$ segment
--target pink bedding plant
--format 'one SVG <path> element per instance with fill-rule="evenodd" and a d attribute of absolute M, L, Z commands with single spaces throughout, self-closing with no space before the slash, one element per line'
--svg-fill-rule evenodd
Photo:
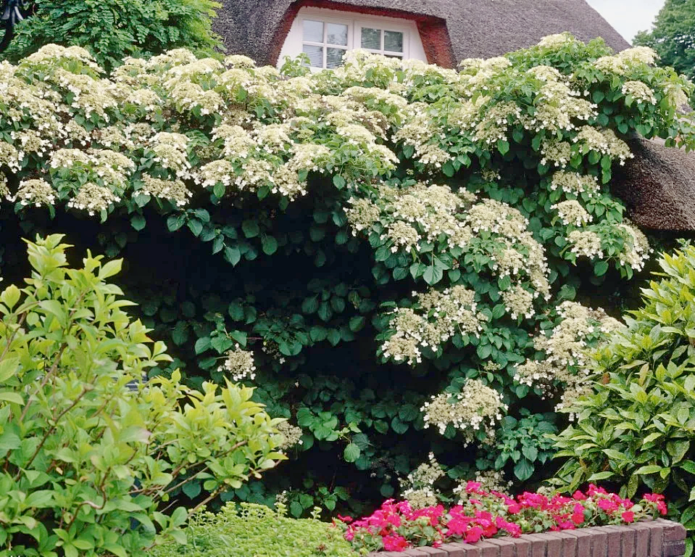
<path fill-rule="evenodd" d="M 358 520 L 339 516 L 336 522 L 345 532 L 345 537 L 357 550 L 399 552 L 414 547 L 428 546 L 437 547 L 452 540 L 474 543 L 484 538 L 507 536 L 517 537 L 524 533 L 566 530 L 593 526 L 626 524 L 668 513 L 663 495 L 647 494 L 636 504 L 602 488 L 590 485 L 586 492 L 576 491 L 572 497 L 557 495 L 551 497 L 538 493 L 524 493 L 514 498 L 501 493 L 483 491 L 478 482 L 468 482 L 466 489 L 466 503 L 446 509 L 442 504 L 416 510 L 406 501 L 397 502 L 391 499 L 384 502 L 381 507 L 370 516 Z"/>

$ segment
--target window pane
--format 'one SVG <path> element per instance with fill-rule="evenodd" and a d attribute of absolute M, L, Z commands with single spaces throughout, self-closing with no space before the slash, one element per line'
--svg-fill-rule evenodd
<path fill-rule="evenodd" d="M 327 44 L 337 45 L 348 46 L 348 25 L 329 23 L 327 25 Z"/>
<path fill-rule="evenodd" d="M 385 54 L 384 56 L 388 58 L 392 58 L 401 59 L 402 61 L 403 57 L 402 55 L 392 54 Z"/>
<path fill-rule="evenodd" d="M 343 62 L 343 58 L 346 52 L 346 49 L 333 48 L 327 47 L 327 67 L 328 69 L 339 67 Z"/>
<path fill-rule="evenodd" d="M 369 49 L 381 50 L 381 29 L 362 28 L 361 37 L 361 47 Z"/>
<path fill-rule="evenodd" d="M 394 52 L 403 52 L 404 36 L 403 32 L 385 31 L 384 34 L 384 50 Z"/>
<path fill-rule="evenodd" d="M 304 20 L 303 24 L 304 26 L 304 41 L 323 43 L 324 39 L 323 32 L 324 34 L 324 26 L 323 22 L 316 21 Z"/>
<path fill-rule="evenodd" d="M 309 56 L 310 62 L 310 67 L 322 68 L 324 67 L 323 62 L 323 47 L 316 46 L 310 45 L 303 45 L 303 52 Z"/>

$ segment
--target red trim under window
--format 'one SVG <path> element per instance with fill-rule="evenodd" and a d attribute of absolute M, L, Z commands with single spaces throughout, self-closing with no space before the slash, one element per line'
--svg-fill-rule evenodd
<path fill-rule="evenodd" d="M 306 7 L 316 7 L 340 11 L 411 20 L 416 22 L 422 43 L 429 63 L 434 64 L 447 68 L 455 68 L 456 62 L 445 19 L 421 15 L 399 10 L 357 6 L 329 0 L 299 0 L 290 6 L 275 34 L 268 61 L 272 65 L 276 65 L 289 31 L 300 9 Z"/>

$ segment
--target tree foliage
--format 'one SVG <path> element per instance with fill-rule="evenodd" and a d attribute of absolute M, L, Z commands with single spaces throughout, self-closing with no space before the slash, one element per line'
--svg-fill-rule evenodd
<path fill-rule="evenodd" d="M 695 77 L 695 0 L 667 0 L 658 15 L 654 27 L 651 31 L 642 31 L 635 37 L 635 44 L 652 47 L 659 54 L 663 65 L 673 67 L 680 73 L 691 79 Z"/>
<path fill-rule="evenodd" d="M 294 463 L 283 472 L 236 490 L 236 497 L 256 502 L 285 498 L 292 516 L 302 515 L 319 503 L 331 510 L 391 496 L 404 478 L 433 453 L 447 472 L 445 490 L 480 471 L 496 471 L 530 482 L 550 472 L 543 432 L 560 426 L 554 406 L 567 404 L 583 389 L 581 347 L 599 342 L 601 328 L 616 326 L 605 312 L 582 307 L 579 300 L 607 306 L 649 258 L 648 239 L 624 217 L 624 204 L 609 191 L 614 167 L 632 157 L 626 140 L 634 132 L 693 147 L 690 123 L 677 117 L 677 107 L 693 87 L 669 69 L 654 67 L 654 52 L 642 47 L 614 55 L 601 41 L 584 44 L 565 34 L 546 38 L 538 46 L 496 59 L 465 61 L 458 71 L 355 52 L 340 69 L 314 74 L 295 62 L 282 69 L 258 68 L 248 58 L 200 59 L 180 49 L 146 60 L 130 59 L 105 79 L 83 49 L 48 46 L 16 65 L 0 64 L 0 148 L 4 273 L 15 272 L 16 237 L 59 229 L 83 248 L 96 246 L 129 262 L 123 282 L 147 325 L 167 342 L 188 386 L 235 377 L 258 386 L 253 397 L 267 404 L 269 414 L 291 420 L 284 433 Z M 192 480 L 182 496 L 198 497 L 199 484 Z"/>
<path fill-rule="evenodd" d="M 23 3 L 29 16 L 15 28 L 16 34 L 9 48 L 3 55 L 6 59 L 16 61 L 33 53 L 43 46 L 54 43 L 66 46 L 81 46 L 90 51 L 100 65 L 108 69 L 119 66 L 127 56 L 149 56 L 159 54 L 170 49 L 184 46 L 198 53 L 210 53 L 221 44 L 218 36 L 211 31 L 211 22 L 220 4 L 213 0 L 32 0 Z"/>
<path fill-rule="evenodd" d="M 180 372 L 144 381 L 146 373 L 171 360 L 162 341 L 153 342 L 141 321 L 131 321 L 123 309 L 134 304 L 123 299 L 121 289 L 106 281 L 120 271 L 122 261 L 103 262 L 101 257 L 86 256 L 82 268 L 70 268 L 61 236 L 55 235 L 28 245 L 28 255 L 33 271 L 23 287 L 12 285 L 0 293 L 0 520 L 0 545 L 15 554 L 48 557 L 55 556 L 136 555 L 165 535 L 184 541 L 180 527 L 186 522 L 187 510 L 179 505 L 167 516 L 162 511 L 172 492 L 198 478 L 209 495 L 201 504 L 274 466 L 283 456 L 274 450 L 282 438 L 261 406 L 251 401 L 252 389 L 227 383 L 222 388 L 207 382 L 201 392 L 182 386 Z"/>
<path fill-rule="evenodd" d="M 695 529 L 695 491 L 693 487 L 695 472 L 695 377 L 693 373 L 695 358 L 693 319 L 695 310 L 695 247 L 689 246 L 671 256 L 665 255 L 660 262 L 663 278 L 653 281 L 643 292 L 644 306 L 626 318 L 627 328 L 613 333 L 608 345 L 592 354 L 591 367 L 594 378 L 591 395 L 578 401 L 571 411 L 576 414 L 575 423 L 557 437 L 558 456 L 569 457 L 558 475 L 569 491 L 586 481 L 606 481 L 619 485 L 623 495 L 630 497 L 647 490 L 665 494 L 673 515 L 690 530 Z"/>

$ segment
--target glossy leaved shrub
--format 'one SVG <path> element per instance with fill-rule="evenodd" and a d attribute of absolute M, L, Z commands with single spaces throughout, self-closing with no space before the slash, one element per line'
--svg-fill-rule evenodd
<path fill-rule="evenodd" d="M 465 60 L 458 71 L 354 51 L 337 70 L 313 74 L 299 63 L 259 68 L 248 58 L 200 59 L 183 49 L 146 59 L 129 59 L 107 76 L 80 47 L 47 46 L 15 65 L 0 63 L 0 265 L 6 277 L 22 272 L 18 238 L 40 232 L 62 231 L 75 244 L 127 260 L 122 284 L 143 320 L 168 347 L 175 362 L 152 373 L 167 377 L 178 368 L 186 385 L 200 389 L 206 380 L 222 384 L 228 379 L 256 386 L 253 399 L 265 403 L 271 416 L 288 418 L 281 431 L 293 465 L 226 494 L 251 502 L 285 501 L 292 516 L 301 516 L 319 504 L 331 511 L 378 502 L 400 490 L 418 501 L 449 493 L 462 481 L 478 477 L 494 484 L 537 481 L 552 473 L 546 434 L 565 426 L 557 411 L 585 391 L 583 351 L 620 324 L 599 307 L 615 310 L 630 279 L 651 257 L 647 237 L 624 217 L 624 204 L 610 192 L 613 169 L 632 157 L 627 140 L 635 133 L 691 148 L 695 141 L 689 121 L 676 111 L 693 86 L 669 69 L 655 67 L 654 51 L 642 47 L 615 54 L 600 41 L 584 44 L 567 35 L 556 35 L 531 48 L 488 60 Z M 171 495 L 197 500 L 203 482 L 195 477 Z"/>
<path fill-rule="evenodd" d="M 695 247 L 688 246 L 671 256 L 665 255 L 660 262 L 662 273 L 643 292 L 644 307 L 626 316 L 627 327 L 612 334 L 608 344 L 593 353 L 589 364 L 594 377 L 590 395 L 576 401 L 571 410 L 575 415 L 574 423 L 556 438 L 558 456 L 569 457 L 557 475 L 570 490 L 583 482 L 600 480 L 619 486 L 621 494 L 628 497 L 648 489 L 665 494 L 673 517 L 683 523 L 689 531 L 695 529 L 695 444 L 695 344 Z"/>
<path fill-rule="evenodd" d="M 201 392 L 183 386 L 179 372 L 146 380 L 147 372 L 171 360 L 162 341 L 152 342 L 143 323 L 131 320 L 123 309 L 133 305 L 109 279 L 120 271 L 121 261 L 103 262 L 101 257 L 86 256 L 82 268 L 70 267 L 61 235 L 54 235 L 27 245 L 32 274 L 23 284 L 7 286 L 0 294 L 0 550 L 4 554 L 50 557 L 54 556 L 137 555 L 167 536 L 184 541 L 181 527 L 187 520 L 187 508 L 167 503 L 173 490 L 198 478 L 208 494 L 201 504 L 274 466 L 283 456 L 274 449 L 281 440 L 273 421 L 257 403 L 251 401 L 252 389 L 227 383 L 222 387 L 207 382 Z"/>

